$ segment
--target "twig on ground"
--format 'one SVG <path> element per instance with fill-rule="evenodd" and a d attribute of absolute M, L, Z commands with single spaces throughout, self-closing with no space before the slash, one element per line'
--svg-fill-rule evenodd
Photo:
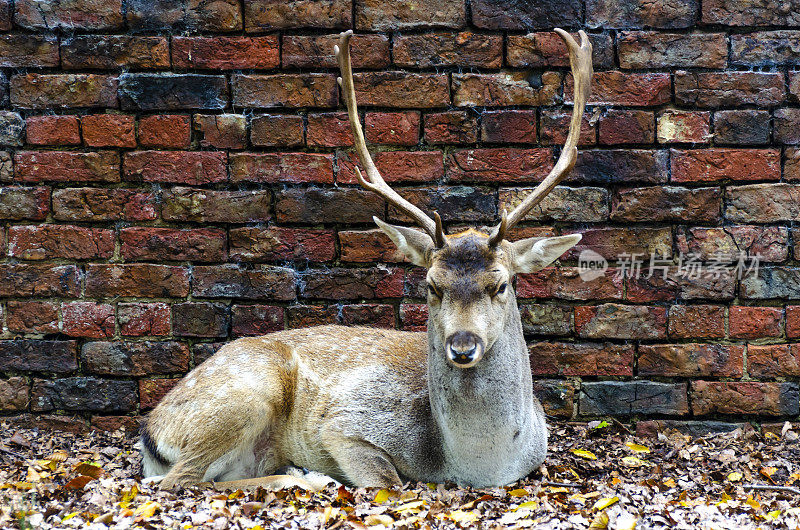
<path fill-rule="evenodd" d="M 542 482 L 540 486 L 547 487 L 555 487 L 576 488 L 580 488 L 584 485 L 577 483 L 553 482 Z"/>
<path fill-rule="evenodd" d="M 631 435 L 636 434 L 625 426 L 625 425 L 615 418 L 611 418 L 613 423 L 614 423 L 619 427 L 626 431 L 626 432 Z"/>
<path fill-rule="evenodd" d="M 11 450 L 0 447 L 0 452 L 10 455 L 18 459 L 23 460 L 25 459 L 25 456 L 19 453 L 15 452 Z"/>
<path fill-rule="evenodd" d="M 788 492 L 796 495 L 800 495 L 800 488 L 797 488 L 789 486 L 772 485 L 764 484 L 747 484 L 743 485 L 744 489 L 749 490 L 764 490 L 775 491 Z"/>

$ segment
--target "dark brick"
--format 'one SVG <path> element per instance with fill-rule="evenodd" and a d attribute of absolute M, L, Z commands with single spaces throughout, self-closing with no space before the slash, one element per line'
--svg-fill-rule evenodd
<path fill-rule="evenodd" d="M 53 265 L 13 263 L 0 264 L 0 296 L 7 297 L 57 297 L 78 298 L 80 290 L 80 283 L 77 266 L 71 265 Z"/>
<path fill-rule="evenodd" d="M 795 0 L 790 0 L 777 6 L 768 1 L 753 2 L 748 0 L 705 0 L 702 6 L 702 19 L 704 23 L 734 26 L 791 25 L 795 26 L 800 25 L 800 4 Z"/>
<path fill-rule="evenodd" d="M 525 304 L 520 306 L 520 312 L 524 333 L 531 335 L 566 336 L 573 334 L 572 311 L 571 307 L 566 306 L 543 304 Z"/>
<path fill-rule="evenodd" d="M 120 76 L 119 97 L 121 108 L 128 110 L 148 111 L 153 110 L 209 109 L 216 110 L 225 108 L 228 102 L 228 85 L 225 77 L 217 75 L 179 74 L 166 73 L 154 74 L 125 73 Z"/>
<path fill-rule="evenodd" d="M 198 337 L 205 338 L 224 337 L 228 336 L 229 315 L 227 306 L 218 303 L 202 302 L 186 302 L 172 305 L 173 333 L 177 336 Z"/>
<path fill-rule="evenodd" d="M 66 70 L 83 69 L 118 70 L 125 68 L 138 69 L 170 69 L 170 63 L 169 42 L 167 38 L 158 36 L 143 37 L 124 35 L 85 35 L 68 37 L 62 41 L 61 50 L 62 67 Z"/>
<path fill-rule="evenodd" d="M 43 74 L 29 73 L 29 74 L 13 76 L 10 82 L 11 102 L 15 107 L 30 109 L 45 109 L 87 107 L 98 107 L 117 108 L 117 100 L 118 82 L 115 76 L 88 74 Z"/>
<path fill-rule="evenodd" d="M 11 154 L 7 151 L 0 151 L 0 183 L 9 182 L 13 181 L 13 166 Z M 0 191 L 0 195 L 3 193 Z"/>
<path fill-rule="evenodd" d="M 128 336 L 156 336 L 169 335 L 171 327 L 171 313 L 170 306 L 165 303 L 120 303 L 117 307 L 117 318 L 120 328 L 121 335 Z"/>
<path fill-rule="evenodd" d="M 438 212 L 445 222 L 492 222 L 496 216 L 496 207 L 494 193 L 486 188 L 453 185 L 446 188 L 406 188 L 399 191 L 400 195 L 416 205 L 429 215 L 434 211 Z M 393 206 L 390 206 L 388 216 L 391 222 L 410 223 L 411 219 Z"/>
<path fill-rule="evenodd" d="M 523 72 L 509 72 L 497 74 L 457 73 L 452 75 L 453 104 L 460 107 L 469 106 L 487 106 L 492 107 L 515 106 L 535 106 L 552 105 L 558 100 L 561 83 L 561 75 L 555 72 L 545 72 L 540 75 Z"/>
<path fill-rule="evenodd" d="M 62 0 L 56 3 L 45 0 L 15 0 L 14 22 L 27 29 L 52 30 L 60 29 L 67 30 L 111 30 L 123 27 L 122 0 Z"/>
<path fill-rule="evenodd" d="M 537 143 L 536 110 L 501 110 L 499 111 L 485 111 L 481 117 L 481 140 L 489 143 L 520 143 L 533 144 Z"/>
<path fill-rule="evenodd" d="M 722 33 L 666 33 L 647 31 L 640 32 L 624 32 L 618 38 L 617 42 L 620 67 L 624 69 L 649 69 L 679 67 L 690 68 L 725 68 L 727 61 L 727 48 L 726 35 Z"/>
<path fill-rule="evenodd" d="M 47 380 L 35 379 L 31 391 L 31 410 L 39 412 L 60 409 L 74 411 L 116 412 L 129 412 L 135 410 L 138 399 L 136 382 L 125 380 L 109 380 L 91 377 L 72 377 L 63 379 Z"/>
<path fill-rule="evenodd" d="M 0 111 L 0 145 L 18 146 L 23 146 L 25 123 L 19 113 L 9 111 Z"/>
<path fill-rule="evenodd" d="M 373 216 L 383 217 L 384 203 L 382 199 L 373 193 L 357 189 L 343 188 L 332 189 L 316 188 L 305 189 L 288 189 L 278 192 L 275 205 L 277 220 L 282 223 L 288 222 L 309 224 L 334 222 L 345 223 L 371 222 Z"/>
<path fill-rule="evenodd" d="M 676 2 L 650 2 L 646 0 L 587 0 L 586 7 L 586 22 L 589 28 L 606 29 L 626 29 L 648 27 L 667 29 L 691 27 L 696 22 L 699 9 L 699 0 L 691 0 Z"/>
<path fill-rule="evenodd" d="M 686 383 L 662 383 L 647 381 L 605 381 L 603 382 L 582 382 L 579 397 L 579 409 L 581 415 L 629 415 L 644 414 L 687 415 L 689 411 L 688 405 Z"/>
<path fill-rule="evenodd" d="M 247 121 L 245 115 L 233 114 L 222 114 L 220 115 L 195 115 L 193 127 L 199 138 L 200 147 L 206 148 L 211 147 L 221 149 L 244 149 L 247 145 Z"/>
<path fill-rule="evenodd" d="M 606 189 L 595 187 L 588 187 L 572 188 L 557 186 L 538 204 L 525 216 L 523 220 L 549 220 L 583 222 L 600 222 L 607 221 L 609 217 L 609 195 Z M 517 206 L 532 192 L 534 188 L 500 188 L 498 196 L 498 211 L 506 210 L 510 212 Z"/>
<path fill-rule="evenodd" d="M 610 260 L 615 260 L 624 254 L 646 256 L 654 255 L 662 257 L 671 257 L 672 233 L 669 227 L 658 228 L 628 227 L 598 227 L 578 230 L 570 229 L 569 233 L 578 233 L 582 235 L 581 241 L 564 255 L 565 259 L 577 259 L 584 250 L 591 250 Z"/>
<path fill-rule="evenodd" d="M 408 331 L 412 331 L 423 332 L 427 330 L 428 308 L 426 304 L 401 304 L 400 311 L 401 329 Z"/>
<path fill-rule="evenodd" d="M 795 377 L 800 375 L 800 347 L 796 344 L 755 345 L 750 343 L 747 348 L 748 358 L 748 372 L 751 376 L 768 378 L 777 377 Z"/>
<path fill-rule="evenodd" d="M 717 145 L 724 144 L 753 145 L 769 143 L 770 123 L 770 115 L 768 111 L 756 110 L 729 110 L 727 111 L 719 111 L 714 113 L 714 138 Z"/>
<path fill-rule="evenodd" d="M 741 377 L 743 372 L 744 346 L 737 345 L 685 343 L 687 344 L 676 344 L 638 345 L 638 372 L 640 376 L 681 377 L 697 376 L 706 377 Z"/>
<path fill-rule="evenodd" d="M 706 305 L 672 305 L 669 310 L 669 322 L 668 333 L 669 337 L 678 339 L 725 338 L 725 310 L 724 306 Z"/>
<path fill-rule="evenodd" d="M 537 342 L 529 346 L 530 365 L 534 375 L 589 376 L 633 376 L 634 350 L 633 346 L 625 346 L 609 344 Z"/>
<path fill-rule="evenodd" d="M 658 142 L 663 144 L 678 143 L 707 143 L 711 137 L 710 130 L 710 112 L 696 111 L 667 110 L 658 117 L 657 130 L 657 138 Z"/>
<path fill-rule="evenodd" d="M 196 344 L 192 347 L 193 365 L 196 366 L 213 356 L 225 343 L 218 343 L 202 343 Z"/>
<path fill-rule="evenodd" d="M 424 117 L 424 133 L 426 142 L 432 144 L 444 144 L 475 143 L 477 140 L 477 120 L 476 116 L 465 111 L 450 111 L 450 112 L 427 114 Z"/>
<path fill-rule="evenodd" d="M 790 108 L 775 109 L 773 116 L 774 124 L 774 131 L 773 136 L 776 143 L 793 145 L 800 144 L 800 109 Z M 796 150 L 791 153 L 787 153 L 787 158 L 790 159 L 797 154 Z"/>
<path fill-rule="evenodd" d="M 270 190 L 232 191 L 198 190 L 194 188 L 174 187 L 164 192 L 162 196 L 162 216 L 164 220 L 204 222 L 242 223 L 271 220 L 271 194 Z"/>
<path fill-rule="evenodd" d="M 621 189 L 613 198 L 611 214 L 611 219 L 617 221 L 648 222 L 682 222 L 686 221 L 703 222 L 716 222 L 720 220 L 721 193 L 719 188 L 695 188 L 691 189 L 671 186 L 636 188 Z"/>
<path fill-rule="evenodd" d="M 412 29 L 423 27 L 439 27 L 460 28 L 466 26 L 466 5 L 462 2 L 453 2 L 446 0 L 430 0 L 426 2 L 416 2 L 412 0 L 363 0 L 356 3 L 356 27 L 372 31 L 392 31 Z"/>
<path fill-rule="evenodd" d="M 0 36 L 0 66 L 16 68 L 33 67 L 57 67 L 59 63 L 58 40 L 55 36 L 49 35 L 40 36 L 25 34 L 7 34 Z"/>
<path fill-rule="evenodd" d="M 0 411 L 6 412 L 13 411 L 26 410 L 29 403 L 29 392 L 28 383 L 24 377 L 11 377 L 2 381 L 0 378 Z"/>
<path fill-rule="evenodd" d="M 800 299 L 800 268 L 794 267 L 759 267 L 757 275 L 753 274 L 745 275 L 741 281 L 740 296 L 744 299 L 789 299 L 796 300 Z"/>
<path fill-rule="evenodd" d="M 566 141 L 571 117 L 571 113 L 567 113 L 557 110 L 552 110 L 542 109 L 540 116 L 540 133 L 542 145 L 563 145 Z M 584 115 L 581 124 L 581 129 L 578 144 L 579 146 L 592 145 L 596 145 L 596 129 L 597 121 L 590 116 Z"/>
<path fill-rule="evenodd" d="M 9 331 L 23 333 L 57 333 L 59 329 L 59 304 L 53 302 L 39 301 L 19 301 L 9 300 L 7 303 L 6 323 Z"/>
<path fill-rule="evenodd" d="M 417 74 L 395 71 L 385 71 L 381 72 L 363 72 L 354 74 L 354 81 L 356 96 L 359 105 L 404 108 L 432 108 L 449 106 L 450 101 L 448 79 L 446 74 Z"/>
<path fill-rule="evenodd" d="M 287 68 L 338 68 L 338 64 L 334 55 L 334 45 L 338 44 L 339 34 L 332 35 L 284 35 L 282 39 L 282 67 Z M 389 38 L 385 35 L 369 34 L 359 34 L 352 37 L 350 43 L 351 61 L 353 68 L 381 69 L 387 67 L 390 62 Z"/>
<path fill-rule="evenodd" d="M 420 133 L 420 113 L 416 111 L 408 111 L 404 112 L 368 112 L 365 116 L 365 134 L 367 142 L 378 144 L 387 144 L 409 146 L 418 145 Z"/>
<path fill-rule="evenodd" d="M 627 110 L 609 109 L 605 114 L 601 115 L 599 122 L 599 144 L 604 145 L 631 144 L 650 144 L 655 142 L 655 117 L 653 112 L 638 110 Z"/>
<path fill-rule="evenodd" d="M 740 225 L 721 228 L 679 228 L 676 234 L 676 242 L 678 250 L 686 254 L 694 254 L 704 261 L 711 261 L 722 256 L 730 256 L 735 259 L 742 253 L 749 258 L 759 254 L 761 262 L 778 262 L 786 260 L 788 256 L 788 228 L 782 227 L 744 226 Z"/>
<path fill-rule="evenodd" d="M 334 324 L 338 323 L 338 316 L 339 312 L 337 306 L 318 306 L 294 305 L 287 308 L 288 318 L 288 327 L 292 329 L 310 327 L 329 324 Z"/>
<path fill-rule="evenodd" d="M 628 73 L 617 71 L 603 71 L 594 73 L 591 84 L 592 90 L 588 102 L 592 104 L 630 106 L 656 106 L 668 103 L 671 99 L 671 82 L 670 75 L 665 73 Z M 573 103 L 574 82 L 571 75 L 568 75 L 564 91 L 564 99 L 566 103 Z"/>
<path fill-rule="evenodd" d="M 386 298 L 400 298 L 403 294 L 403 269 L 374 268 L 362 269 L 331 268 L 324 270 L 310 270 L 301 275 L 301 297 L 335 300 L 343 300 Z"/>
<path fill-rule="evenodd" d="M 335 241 L 335 235 L 332 230 L 302 229 L 275 227 L 243 227 L 230 229 L 230 239 L 229 243 L 231 260 L 252 261 L 274 261 L 293 260 L 321 262 L 332 260 L 336 256 Z"/>
<path fill-rule="evenodd" d="M 575 389 L 571 381 L 555 380 L 542 380 L 540 379 L 533 382 L 533 391 L 536 398 L 539 399 L 547 415 L 569 418 L 573 415 L 575 396 Z"/>
<path fill-rule="evenodd" d="M 787 338 L 800 338 L 800 305 L 786 306 L 786 334 Z M 10 305 L 8 310 L 11 311 Z"/>
<path fill-rule="evenodd" d="M 157 219 L 158 212 L 155 194 L 132 189 L 86 188 L 66 188 L 54 190 L 53 197 L 53 214 L 55 219 L 70 221 L 102 221 L 117 220 L 140 221 Z M 46 203 L 47 189 L 43 188 L 16 188 L 20 190 L 24 189 L 43 190 L 42 194 Z M 0 200 L 4 196 L 0 192 Z M 5 188 L 13 191 L 15 188 Z M 47 210 L 45 204 L 44 215 Z"/>
<path fill-rule="evenodd" d="M 262 335 L 273 332 L 283 330 L 285 326 L 284 319 L 284 308 L 275 306 L 259 305 L 235 305 L 232 309 L 232 334 L 235 336 L 253 336 Z"/>
<path fill-rule="evenodd" d="M 99 258 L 108 259 L 114 254 L 115 235 L 113 230 L 65 225 L 40 225 L 38 226 L 10 226 L 8 232 L 9 256 L 25 260 L 41 260 L 58 258 L 76 260 Z"/>
<path fill-rule="evenodd" d="M 243 26 L 240 4 L 237 0 L 217 0 L 213 2 L 206 2 L 195 0 L 126 0 L 127 18 L 129 27 L 134 31 L 145 31 L 168 30 L 176 33 L 197 31 L 226 32 L 241 30 Z"/>
<path fill-rule="evenodd" d="M 254 37 L 176 37 L 172 39 L 172 63 L 175 68 L 221 70 L 244 69 L 271 69 L 280 67 L 279 41 L 277 35 Z"/>
<path fill-rule="evenodd" d="M 683 106 L 693 106 L 701 108 L 713 108 L 745 105 L 772 106 L 782 103 L 785 99 L 784 79 L 782 73 L 758 72 L 691 72 L 677 71 L 674 80 L 675 102 Z"/>
<path fill-rule="evenodd" d="M 114 307 L 108 304 L 102 304 L 91 302 L 72 302 L 62 305 L 63 332 L 68 336 L 94 338 L 111 338 L 115 332 L 115 316 Z"/>
<path fill-rule="evenodd" d="M 569 67 L 569 58 L 567 49 L 563 40 L 557 33 L 550 31 L 545 31 L 522 35 L 507 35 L 507 62 L 509 66 L 528 68 Z M 589 34 L 588 36 L 593 48 L 592 57 L 593 65 L 597 68 L 609 68 L 614 66 L 614 57 L 613 44 L 610 35 Z M 573 32 L 573 36 L 580 43 L 579 36 Z"/>
<path fill-rule="evenodd" d="M 253 269 L 245 269 L 232 264 L 220 266 L 198 266 L 194 268 L 192 293 L 194 297 L 215 298 L 235 298 L 259 300 L 286 301 L 295 299 L 295 272 L 291 269 L 280 267 L 265 267 Z"/>
<path fill-rule="evenodd" d="M 3 371 L 17 370 L 22 371 L 53 372 L 70 372 L 78 369 L 77 356 L 77 341 L 27 340 L 9 340 L 0 342 L 0 366 Z"/>
<path fill-rule="evenodd" d="M 141 117 L 138 130 L 138 138 L 142 147 L 150 147 L 181 148 L 186 149 L 190 147 L 191 133 L 190 115 L 149 115 Z"/>
<path fill-rule="evenodd" d="M 228 177 L 226 166 L 227 156 L 226 152 L 212 151 L 201 152 L 181 151 L 138 151 L 125 154 L 124 165 L 124 173 L 126 180 L 134 181 L 172 183 L 195 185 L 200 185 L 227 181 Z"/>
<path fill-rule="evenodd" d="M 299 28 L 305 28 L 346 29 L 352 27 L 352 0 L 252 0 L 245 3 L 245 28 L 247 32 L 254 32 L 268 30 Z"/>
<path fill-rule="evenodd" d="M 232 75 L 232 104 L 237 107 L 256 107 L 260 108 L 279 107 L 335 107 L 338 102 L 338 90 L 335 77 L 329 74 L 316 73 L 312 74 L 241 75 Z M 363 104 L 363 99 L 359 98 L 359 103 Z"/>
<path fill-rule="evenodd" d="M 254 116 L 251 121 L 250 140 L 253 146 L 272 147 L 294 147 L 303 145 L 304 141 L 303 117 L 295 115 L 262 115 L 260 116 Z"/>
<path fill-rule="evenodd" d="M 731 35 L 731 63 L 735 65 L 748 66 L 763 66 L 790 65 L 795 66 L 800 64 L 800 31 L 792 30 L 782 31 L 765 31 L 746 34 L 737 34 Z M 797 20 L 800 26 L 800 16 Z"/>
<path fill-rule="evenodd" d="M 124 259 L 130 261 L 191 261 L 204 262 L 225 261 L 227 257 L 226 246 L 226 234 L 224 230 L 212 228 L 181 229 L 153 227 L 131 227 L 120 230 L 121 254 Z"/>
<path fill-rule="evenodd" d="M 42 220 L 46 218 L 49 212 L 50 194 L 50 189 L 45 187 L 2 187 L 0 190 L 0 219 L 15 220 L 22 220 L 26 219 L 35 220 Z"/>
<path fill-rule="evenodd" d="M 726 191 L 725 212 L 726 219 L 736 222 L 762 222 L 773 223 L 779 221 L 792 221 L 800 218 L 800 203 L 797 199 L 799 185 L 786 183 L 767 183 L 728 187 Z"/>
<path fill-rule="evenodd" d="M 725 382 L 694 381 L 691 383 L 692 399 L 692 410 L 695 415 L 723 414 L 775 416 L 794 415 L 798 414 L 798 383 Z"/>
<path fill-rule="evenodd" d="M 407 35 L 398 34 L 393 40 L 393 60 L 396 65 L 403 67 L 418 68 L 447 66 L 497 68 L 502 67 L 503 47 L 502 35 L 484 34 L 465 32 L 456 33 L 450 32 Z"/>
<path fill-rule="evenodd" d="M 576 0 L 559 0 L 547 3 L 527 2 L 519 2 L 515 0 L 475 0 L 471 3 L 472 21 L 477 27 L 495 30 L 519 30 L 548 29 L 565 26 L 570 27 L 579 26 L 581 22 L 581 3 Z"/>
<path fill-rule="evenodd" d="M 118 153 L 113 151 L 103 151 L 82 153 L 78 152 L 54 151 L 18 151 L 14 157 L 16 180 L 22 182 L 41 182 L 45 181 L 62 182 L 120 182 L 119 170 L 120 162 Z"/>
<path fill-rule="evenodd" d="M 352 304 L 352 305 L 342 305 L 342 324 L 349 326 L 363 326 L 378 327 L 392 329 L 396 328 L 394 306 L 385 304 Z"/>
<path fill-rule="evenodd" d="M 155 298 L 172 297 L 183 298 L 189 294 L 189 282 L 188 271 L 183 267 L 146 264 L 91 264 L 86 267 L 85 293 L 87 297 L 141 297 Z"/>

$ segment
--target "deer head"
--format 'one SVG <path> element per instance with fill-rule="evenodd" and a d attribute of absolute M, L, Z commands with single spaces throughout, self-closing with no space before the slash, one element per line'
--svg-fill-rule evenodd
<path fill-rule="evenodd" d="M 513 277 L 517 274 L 537 271 L 547 266 L 580 241 L 581 235 L 526 239 L 509 243 L 505 238 L 507 233 L 565 177 L 575 164 L 583 111 L 589 95 L 592 72 L 591 45 L 586 34 L 580 30 L 580 45 L 565 31 L 556 29 L 568 47 L 574 82 L 574 105 L 567 138 L 556 164 L 547 177 L 509 214 L 503 211 L 498 225 L 487 234 L 474 229 L 451 235 L 445 233 L 440 216 L 435 211 L 432 218 L 388 186 L 377 169 L 367 148 L 358 115 L 349 51 L 349 41 L 353 31 L 343 32 L 335 51 L 342 75 L 338 80 L 346 103 L 356 151 L 367 178 L 355 167 L 356 176 L 363 187 L 376 193 L 413 219 L 424 231 L 392 225 L 374 217 L 376 223 L 414 264 L 427 268 L 429 319 L 429 334 L 442 346 L 451 365 L 460 368 L 470 368 L 476 365 L 499 337 L 511 319 L 520 319 L 512 286 Z"/>

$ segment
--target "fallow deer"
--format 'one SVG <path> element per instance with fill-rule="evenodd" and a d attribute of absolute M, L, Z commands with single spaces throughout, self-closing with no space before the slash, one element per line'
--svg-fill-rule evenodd
<path fill-rule="evenodd" d="M 406 480 L 487 487 L 511 483 L 539 468 L 548 450 L 545 415 L 533 392 L 529 358 L 512 282 L 515 275 L 545 268 L 578 242 L 581 235 L 526 239 L 510 243 L 504 236 L 563 179 L 575 164 L 581 123 L 592 75 L 591 44 L 582 30 L 579 45 L 566 31 L 556 29 L 568 47 L 574 83 L 574 105 L 566 142 L 551 173 L 488 234 L 472 229 L 448 236 L 437 213 L 431 218 L 387 185 L 370 157 L 359 120 L 349 53 L 350 31 L 343 33 L 335 50 L 341 72 L 340 84 L 347 107 L 356 151 L 368 180 L 355 168 L 360 183 L 412 218 L 424 231 L 376 222 L 413 264 L 427 268 L 428 334 L 361 327 L 326 326 L 282 331 L 256 338 L 241 338 L 228 344 L 182 379 L 148 416 L 141 435 L 144 476 L 161 476 L 161 488 L 215 480 L 221 487 L 260 484 L 273 487 L 284 479 L 268 475 L 285 466 L 309 469 L 350 485 L 388 487 Z"/>

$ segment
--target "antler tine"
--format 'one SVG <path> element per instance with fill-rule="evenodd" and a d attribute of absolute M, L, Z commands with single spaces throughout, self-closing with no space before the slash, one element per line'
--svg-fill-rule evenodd
<path fill-rule="evenodd" d="M 432 219 L 420 209 L 402 197 L 385 182 L 374 163 L 367 147 L 358 116 L 349 49 L 349 42 L 353 32 L 349 30 L 340 34 L 339 44 L 334 49 L 341 72 L 338 82 L 341 87 L 347 108 L 356 152 L 369 180 L 365 180 L 358 167 L 355 168 L 356 175 L 360 183 L 364 188 L 377 194 L 409 216 L 426 231 L 434 241 L 437 248 L 444 246 L 446 240 L 442 228 L 441 221 L 436 213 L 437 220 Z"/>
<path fill-rule="evenodd" d="M 546 178 L 505 218 L 501 222 L 491 234 L 489 242 L 492 246 L 497 245 L 505 237 L 506 231 L 513 227 L 559 183 L 569 172 L 574 166 L 577 156 L 577 146 L 585 106 L 590 93 L 591 78 L 593 73 L 592 60 L 592 45 L 584 31 L 579 31 L 581 41 L 580 46 L 571 35 L 560 28 L 554 29 L 561 37 L 568 47 L 572 73 L 574 80 L 574 105 L 567 138 L 557 162 Z"/>

